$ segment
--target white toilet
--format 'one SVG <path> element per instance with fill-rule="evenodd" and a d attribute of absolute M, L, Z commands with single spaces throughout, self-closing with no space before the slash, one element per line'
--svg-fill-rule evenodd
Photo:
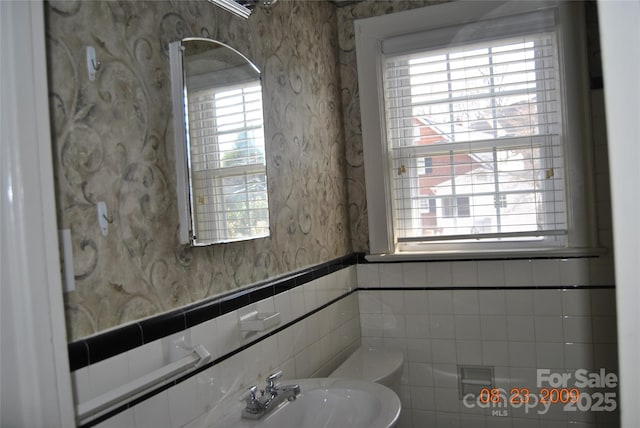
<path fill-rule="evenodd" d="M 352 378 L 371 381 L 387 386 L 400 396 L 400 381 L 402 374 L 404 359 L 403 352 L 392 349 L 369 348 L 362 345 L 352 354 L 334 371 L 328 377 Z"/>

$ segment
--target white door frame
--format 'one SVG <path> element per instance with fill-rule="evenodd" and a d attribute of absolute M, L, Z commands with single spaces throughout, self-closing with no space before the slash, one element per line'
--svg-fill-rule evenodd
<path fill-rule="evenodd" d="M 640 109 L 638 101 L 640 97 L 640 54 L 638 50 L 640 43 L 640 5 L 639 1 L 599 0 L 598 6 L 601 41 L 610 171 L 615 252 L 616 294 L 620 391 L 618 402 L 621 412 L 621 428 L 640 427 L 640 411 L 637 387 L 640 382 L 640 334 L 637 329 L 640 323 L 640 263 L 638 263 L 640 251 L 640 226 L 637 221 L 640 210 L 640 121 Z"/>
<path fill-rule="evenodd" d="M 0 201 L 1 357 L 1 392 L 0 425 L 10 427 L 74 427 L 75 421 L 67 348 L 58 244 L 49 118 L 43 1 L 0 1 L 0 121 Z"/>

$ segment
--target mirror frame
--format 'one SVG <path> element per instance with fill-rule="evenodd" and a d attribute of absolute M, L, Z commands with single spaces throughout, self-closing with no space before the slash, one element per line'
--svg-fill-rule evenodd
<path fill-rule="evenodd" d="M 176 183 L 179 228 L 178 235 L 179 243 L 183 245 L 198 246 L 204 246 L 230 242 L 243 241 L 262 238 L 270 236 L 270 223 L 267 228 L 267 234 L 238 240 L 207 240 L 199 241 L 194 233 L 195 223 L 193 212 L 193 202 L 191 176 L 189 168 L 191 155 L 190 150 L 189 135 L 185 101 L 187 97 L 187 90 L 183 58 L 183 43 L 190 41 L 203 41 L 212 43 L 229 50 L 245 60 L 257 73 L 258 79 L 262 83 L 262 74 L 258 67 L 242 53 L 226 44 L 213 39 L 200 37 L 188 37 L 168 43 L 169 52 L 171 83 L 171 94 L 173 110 L 174 144 L 175 151 Z M 264 116 L 264 99 L 261 108 Z M 264 134 L 264 118 L 263 120 L 263 136 Z M 265 162 L 265 176 L 266 174 L 266 160 Z M 267 204 L 268 202 L 268 190 L 267 191 Z M 268 176 L 267 181 L 267 190 L 268 188 Z"/>

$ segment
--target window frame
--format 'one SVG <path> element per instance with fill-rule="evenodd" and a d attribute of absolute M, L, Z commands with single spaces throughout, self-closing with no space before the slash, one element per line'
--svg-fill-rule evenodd
<path fill-rule="evenodd" d="M 508 1 L 504 2 L 481 1 L 477 2 L 453 2 L 355 21 L 357 65 L 362 122 L 362 133 L 369 233 L 369 258 L 383 260 L 403 258 L 458 258 L 462 256 L 484 257 L 554 255 L 581 255 L 592 252 L 596 246 L 595 214 L 592 177 L 585 172 L 592 171 L 592 144 L 588 121 L 590 111 L 583 6 L 577 2 L 541 1 Z M 563 66 L 560 78 L 562 86 L 560 90 L 566 105 L 562 118 L 569 140 L 564 142 L 565 174 L 568 237 L 562 245 L 533 247 L 524 241 L 488 245 L 481 243 L 461 243 L 443 248 L 425 242 L 403 247 L 398 244 L 394 229 L 391 199 L 393 194 L 391 179 L 385 171 L 390 171 L 386 152 L 387 148 L 382 79 L 383 67 L 382 43 L 386 40 L 409 34 L 466 24 L 555 7 L 558 18 L 559 58 Z"/>

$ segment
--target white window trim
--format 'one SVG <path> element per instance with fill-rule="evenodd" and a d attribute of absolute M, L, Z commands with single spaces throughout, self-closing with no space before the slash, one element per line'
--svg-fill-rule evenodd
<path fill-rule="evenodd" d="M 357 64 L 362 123 L 362 132 L 368 211 L 370 259 L 383 260 L 438 258 L 457 258 L 469 255 L 475 258 L 507 256 L 511 257 L 588 255 L 601 252 L 596 247 L 596 234 L 593 183 L 590 175 L 593 151 L 589 123 L 590 108 L 583 4 L 578 2 L 538 1 L 483 1 L 465 2 L 459 1 L 355 21 Z M 432 252 L 399 252 L 394 235 L 391 207 L 391 187 L 388 176 L 379 172 L 389 170 L 387 163 L 382 80 L 382 62 L 381 45 L 383 40 L 397 36 L 537 10 L 550 7 L 558 7 L 560 48 L 559 53 L 565 69 L 562 87 L 567 103 L 563 118 L 572 140 L 565 148 L 566 167 L 568 228 L 569 233 L 565 248 L 507 248 L 489 251 L 477 249 Z"/>

